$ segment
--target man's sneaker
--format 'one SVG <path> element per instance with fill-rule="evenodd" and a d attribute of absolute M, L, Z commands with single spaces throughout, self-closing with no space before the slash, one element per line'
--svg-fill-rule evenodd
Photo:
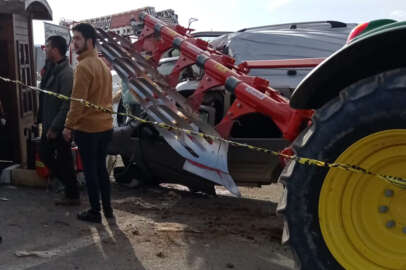
<path fill-rule="evenodd" d="M 70 206 L 78 206 L 82 203 L 81 202 L 79 198 L 75 199 L 67 198 L 66 197 L 59 199 L 55 200 L 55 205 Z"/>
<path fill-rule="evenodd" d="M 77 218 L 80 220 L 88 222 L 97 223 L 101 223 L 101 214 L 98 212 L 93 211 L 90 209 L 91 210 L 86 210 L 77 214 Z"/>

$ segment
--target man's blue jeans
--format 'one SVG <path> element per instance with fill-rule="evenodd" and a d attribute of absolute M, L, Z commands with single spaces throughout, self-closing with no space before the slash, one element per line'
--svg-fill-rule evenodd
<path fill-rule="evenodd" d="M 112 139 L 112 129 L 104 132 L 92 133 L 77 131 L 74 132 L 74 138 L 78 146 L 80 155 L 82 159 L 84 172 L 89 200 L 91 206 L 91 210 L 95 212 L 100 212 L 100 194 L 104 211 L 112 211 L 111 204 L 111 188 L 110 181 L 106 166 L 107 147 Z"/>

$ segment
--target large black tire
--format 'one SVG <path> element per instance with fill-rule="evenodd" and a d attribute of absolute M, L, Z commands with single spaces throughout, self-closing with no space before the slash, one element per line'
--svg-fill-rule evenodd
<path fill-rule="evenodd" d="M 359 81 L 342 90 L 338 97 L 326 104 L 315 113 L 312 124 L 293 143 L 294 152 L 299 156 L 313 158 L 325 161 L 335 161 L 341 153 L 360 139 L 376 132 L 391 129 L 406 129 L 406 68 L 402 68 L 385 72 Z M 285 188 L 282 200 L 278 206 L 278 211 L 285 216 L 285 224 L 283 240 L 289 243 L 298 261 L 298 269 L 326 269 L 330 270 L 343 268 L 330 251 L 321 231 L 319 220 L 319 197 L 328 169 L 316 167 L 305 166 L 291 161 L 285 168 L 279 179 Z"/>

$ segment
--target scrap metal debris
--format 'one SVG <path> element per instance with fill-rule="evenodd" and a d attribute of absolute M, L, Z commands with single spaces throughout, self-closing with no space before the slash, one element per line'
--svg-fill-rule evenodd
<path fill-rule="evenodd" d="M 57 253 L 56 251 L 16 251 L 15 255 L 18 257 L 29 257 L 33 256 L 43 258 L 50 258 L 58 254 Z"/>
<path fill-rule="evenodd" d="M 190 227 L 186 225 L 177 223 L 155 223 L 155 230 L 161 232 L 187 232 L 196 233 L 200 233 L 202 232 L 198 230 Z"/>

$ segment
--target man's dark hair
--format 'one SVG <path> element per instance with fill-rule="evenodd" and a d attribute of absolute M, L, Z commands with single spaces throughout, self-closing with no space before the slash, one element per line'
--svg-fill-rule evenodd
<path fill-rule="evenodd" d="M 81 23 L 77 25 L 71 30 L 75 31 L 80 32 L 86 40 L 91 39 L 95 48 L 96 44 L 96 32 L 93 26 L 87 23 Z"/>
<path fill-rule="evenodd" d="M 61 36 L 50 36 L 47 40 L 47 42 L 49 42 L 51 47 L 53 48 L 57 48 L 61 56 L 65 56 L 66 53 L 68 48 L 66 39 Z"/>

